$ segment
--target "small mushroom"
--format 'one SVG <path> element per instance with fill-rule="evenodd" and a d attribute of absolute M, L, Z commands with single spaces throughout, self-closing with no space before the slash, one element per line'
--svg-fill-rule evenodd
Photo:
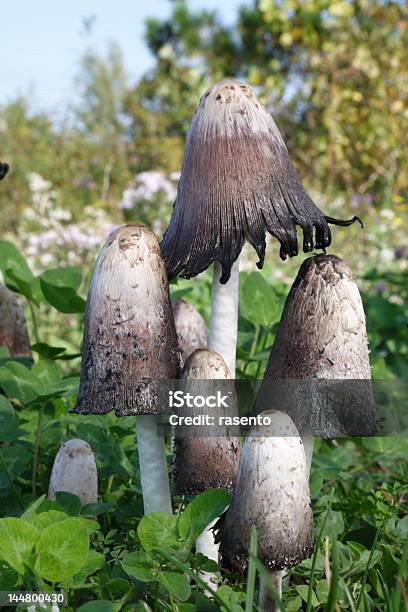
<path fill-rule="evenodd" d="M 2 180 L 6 175 L 9 170 L 9 166 L 7 163 L 1 162 L 0 163 L 0 180 Z"/>
<path fill-rule="evenodd" d="M 172 307 L 179 346 L 182 354 L 184 364 L 190 355 L 197 349 L 202 349 L 207 347 L 208 341 L 208 335 L 205 323 L 201 315 L 195 307 L 189 302 L 183 299 L 172 301 Z"/>
<path fill-rule="evenodd" d="M 156 238 L 150 230 L 142 225 L 126 225 L 115 230 L 108 238 L 97 259 L 93 272 L 89 290 L 86 310 L 80 387 L 75 412 L 87 414 L 103 414 L 114 409 L 118 416 L 139 415 L 137 422 L 138 449 L 145 513 L 156 511 L 171 511 L 171 505 L 167 466 L 163 436 L 157 430 L 156 415 L 164 409 L 162 381 L 179 378 L 180 356 L 170 302 L 167 275 Z"/>
<path fill-rule="evenodd" d="M 56 456 L 52 469 L 48 493 L 48 499 L 55 500 L 57 492 L 66 492 L 74 494 L 80 498 L 82 505 L 97 503 L 98 499 L 98 480 L 96 462 L 91 448 L 88 443 L 80 439 L 73 439 L 62 444 Z"/>
<path fill-rule="evenodd" d="M 224 361 L 217 353 L 204 349 L 198 349 L 188 358 L 182 373 L 183 389 L 195 396 L 208 396 L 211 382 L 211 390 L 219 391 L 224 395 L 230 397 L 231 404 L 229 409 L 222 406 L 213 408 L 206 407 L 203 412 L 213 420 L 211 425 L 197 428 L 205 433 L 204 437 L 197 434 L 194 426 L 177 426 L 175 432 L 175 454 L 173 474 L 175 492 L 180 495 L 185 494 L 199 494 L 211 488 L 224 488 L 231 491 L 234 485 L 239 462 L 240 446 L 239 437 L 228 437 L 228 428 L 221 423 L 218 417 L 237 415 L 237 408 L 232 390 L 233 383 L 223 381 L 230 381 L 232 377 Z M 199 409 L 187 409 L 192 417 Z"/>
<path fill-rule="evenodd" d="M 12 357 L 32 357 L 25 317 L 22 307 L 18 300 L 17 295 L 4 286 L 0 285 L 0 346 L 6 347 Z"/>
<path fill-rule="evenodd" d="M 276 586 L 280 584 L 282 571 L 299 563 L 310 555 L 313 549 L 313 517 L 311 508 L 305 452 L 298 431 L 288 415 L 279 411 L 265 411 L 262 415 L 262 422 L 251 430 L 243 445 L 237 479 L 231 505 L 222 521 L 217 537 L 220 542 L 220 551 L 221 563 L 224 568 L 244 574 L 247 568 L 251 527 L 255 525 L 258 538 L 258 556 L 271 573 L 272 582 Z M 261 589 L 262 610 L 270 612 L 277 609 L 269 595 L 265 584 Z"/>
<path fill-rule="evenodd" d="M 258 268 L 263 266 L 266 246 L 265 235 L 267 231 L 280 241 L 280 258 L 298 255 L 296 226 L 303 230 L 303 248 L 305 252 L 328 247 L 331 241 L 329 223 L 348 225 L 357 220 L 341 221 L 325 216 L 308 196 L 290 159 L 284 142 L 272 117 L 259 101 L 251 87 L 237 80 L 224 80 L 207 90 L 202 97 L 188 131 L 181 176 L 173 212 L 161 245 L 169 276 L 190 278 L 204 271 L 214 262 L 212 313 L 209 346 L 223 357 L 234 376 L 235 370 L 238 298 L 238 259 L 246 240 L 254 247 L 259 257 Z"/>
<path fill-rule="evenodd" d="M 290 414 L 304 438 L 306 448 L 312 446 L 311 434 L 325 438 L 332 438 L 343 435 L 372 435 L 377 431 L 378 425 L 371 384 L 371 374 L 364 312 L 360 295 L 352 274 L 345 262 L 333 255 L 318 255 L 305 260 L 301 266 L 287 299 L 257 401 L 257 411 L 262 413 L 272 398 Z M 311 448 L 308 453 L 311 462 Z"/>
<path fill-rule="evenodd" d="M 188 358 L 182 373 L 182 389 L 193 396 L 207 398 L 213 393 L 220 393 L 224 398 L 228 398 L 228 409 L 223 406 L 207 407 L 202 411 L 211 421 L 207 427 L 199 426 L 199 435 L 193 426 L 177 426 L 175 432 L 175 456 L 173 473 L 175 492 L 180 495 L 185 494 L 199 494 L 211 488 L 224 488 L 232 491 L 237 474 L 240 452 L 240 439 L 231 435 L 228 428 L 220 421 L 221 417 L 231 417 L 238 413 L 231 374 L 221 356 L 214 352 L 206 349 L 198 349 Z M 218 562 L 218 544 L 214 542 L 213 524 L 209 524 L 196 540 L 196 552 Z M 216 588 L 216 576 L 210 573 L 203 573 L 202 577 L 207 583 Z M 191 416 L 200 409 L 187 409 Z M 186 409 L 182 416 L 186 416 Z"/>

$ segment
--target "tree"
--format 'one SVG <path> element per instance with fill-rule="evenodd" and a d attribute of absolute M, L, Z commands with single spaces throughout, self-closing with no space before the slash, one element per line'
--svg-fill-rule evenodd
<path fill-rule="evenodd" d="M 198 97 L 209 84 L 226 76 L 242 78 L 255 87 L 276 118 L 299 169 L 311 186 L 328 193 L 366 194 L 379 202 L 407 191 L 407 179 L 403 172 L 408 130 L 407 96 L 408 72 L 405 55 L 408 44 L 404 2 L 379 0 L 259 0 L 240 9 L 235 27 L 225 27 L 215 12 L 189 10 L 187 1 L 179 0 L 174 3 L 173 15 L 167 20 L 151 20 L 147 23 L 146 40 L 156 59 L 156 66 L 135 87 L 126 106 L 131 122 L 132 137 L 141 151 L 148 149 L 147 163 L 168 166 L 179 164 L 184 136 Z M 175 149 L 169 162 L 164 152 Z"/>

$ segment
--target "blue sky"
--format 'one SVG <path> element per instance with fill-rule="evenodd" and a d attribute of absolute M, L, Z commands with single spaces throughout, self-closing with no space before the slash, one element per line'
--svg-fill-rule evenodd
<path fill-rule="evenodd" d="M 0 71 L 0 106 L 20 94 L 27 95 L 31 98 L 34 107 L 57 111 L 75 99 L 74 79 L 78 71 L 80 58 L 89 46 L 103 54 L 110 41 L 116 41 L 122 49 L 130 79 L 133 81 L 152 65 L 152 58 L 143 41 L 144 19 L 149 16 L 168 16 L 172 4 L 166 0 L 66 0 L 59 2 L 52 0 L 3 0 L 0 9 L 0 55 L 2 59 Z M 218 9 L 225 23 L 232 22 L 238 8 L 246 0 L 190 0 L 190 7 Z M 96 15 L 91 34 L 86 36 L 83 19 Z"/>

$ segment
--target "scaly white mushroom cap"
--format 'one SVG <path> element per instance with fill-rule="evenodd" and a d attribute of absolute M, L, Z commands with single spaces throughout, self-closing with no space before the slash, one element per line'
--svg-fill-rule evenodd
<path fill-rule="evenodd" d="M 71 493 L 77 495 L 81 500 L 82 505 L 98 502 L 98 480 L 96 462 L 91 447 L 84 441 L 80 439 L 73 439 L 62 444 L 55 458 L 50 479 L 48 495 L 48 499 L 52 500 L 56 500 L 56 493 L 61 491 Z"/>
<path fill-rule="evenodd" d="M 233 383 L 227 383 L 224 387 L 220 381 L 226 381 L 231 380 L 231 375 L 223 359 L 217 353 L 204 349 L 197 349 L 188 359 L 182 372 L 183 388 L 187 391 L 205 396 L 209 395 L 210 383 L 204 381 L 217 380 L 218 384 L 211 385 L 212 390 L 223 389 L 231 397 L 229 411 L 225 408 L 185 409 L 190 417 L 197 413 L 204 413 L 214 417 L 214 426 L 210 425 L 203 437 L 191 433 L 191 426 L 178 426 L 175 430 L 175 455 L 173 471 L 174 488 L 177 494 L 198 494 L 210 488 L 223 488 L 231 490 L 235 482 L 238 466 L 240 451 L 240 442 L 238 437 L 228 437 L 228 428 L 218 424 L 218 417 L 222 415 L 227 416 L 233 416 L 236 412 L 235 396 L 232 392 Z"/>
<path fill-rule="evenodd" d="M 258 538 L 258 556 L 268 569 L 279 570 L 292 567 L 311 555 L 313 548 L 313 518 L 311 508 L 305 452 L 298 431 L 289 417 L 284 413 L 277 411 L 267 411 L 261 416 L 270 418 L 270 424 L 257 426 L 251 430 L 243 445 L 236 484 L 231 505 L 224 518 L 219 534 L 222 565 L 240 573 L 245 573 L 248 559 L 251 527 L 255 525 Z"/>
<path fill-rule="evenodd" d="M 12 357 L 31 357 L 31 352 L 25 317 L 21 304 L 19 303 L 17 295 L 4 286 L 0 286 L 0 346 L 7 347 Z"/>
<path fill-rule="evenodd" d="M 265 240 L 266 230 L 279 240 L 281 259 L 298 254 L 296 225 L 303 229 L 303 248 L 305 252 L 315 248 L 324 249 L 331 244 L 331 236 L 328 224 L 347 225 L 357 220 L 341 221 L 325 216 L 308 196 L 290 159 L 284 142 L 272 117 L 257 98 L 252 88 L 246 84 L 235 80 L 224 80 L 207 90 L 201 98 L 188 132 L 180 182 L 172 216 L 161 245 L 170 277 L 181 276 L 189 278 L 202 272 L 214 261 L 219 261 L 222 266 L 221 284 L 228 282 L 232 265 L 237 259 L 246 240 L 251 243 L 259 257 L 258 268 L 263 266 L 266 245 Z"/>
<path fill-rule="evenodd" d="M 283 394 L 292 393 L 287 396 L 291 415 L 298 427 L 310 426 L 315 435 L 331 438 L 340 435 L 371 435 L 377 430 L 377 419 L 372 391 L 368 344 L 363 306 L 359 292 L 351 271 L 344 261 L 333 255 L 319 255 L 303 261 L 287 299 L 257 401 L 257 406 L 259 413 L 267 407 L 272 399 L 282 407 Z M 313 379 L 323 379 L 328 382 L 319 382 Z"/>
<path fill-rule="evenodd" d="M 207 347 L 208 341 L 208 335 L 205 323 L 201 315 L 195 307 L 189 302 L 183 299 L 172 301 L 172 307 L 179 346 L 182 353 L 183 362 L 186 362 L 187 358 L 197 349 L 202 349 Z"/>
<path fill-rule="evenodd" d="M 89 289 L 86 310 L 80 388 L 75 411 L 83 413 L 105 413 L 114 409 L 118 416 L 157 413 L 163 408 L 159 399 L 161 392 L 159 380 L 179 378 L 180 355 L 170 302 L 167 275 L 158 243 L 153 233 L 143 225 L 127 225 L 117 229 L 109 236 L 96 261 Z"/>

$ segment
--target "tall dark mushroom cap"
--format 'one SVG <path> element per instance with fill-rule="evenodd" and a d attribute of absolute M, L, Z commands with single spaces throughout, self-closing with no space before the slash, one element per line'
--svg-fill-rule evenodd
<path fill-rule="evenodd" d="M 263 266 L 266 246 L 265 237 L 266 230 L 279 240 L 281 259 L 298 254 L 296 225 L 303 229 L 303 248 L 306 253 L 314 248 L 325 249 L 331 242 L 329 223 L 347 225 L 357 220 L 341 221 L 325 216 L 308 196 L 290 159 L 284 142 L 272 117 L 259 101 L 251 87 L 236 80 L 224 80 L 206 91 L 200 101 L 188 132 L 180 182 L 172 216 L 161 245 L 170 278 L 178 275 L 189 278 L 202 272 L 216 259 L 222 266 L 221 284 L 228 281 L 232 265 L 239 255 L 246 240 L 254 247 L 259 257 L 258 268 Z"/>
<path fill-rule="evenodd" d="M 160 381 L 164 379 L 176 379 L 179 373 L 180 356 L 169 296 L 167 274 L 158 243 L 153 233 L 143 225 L 126 225 L 115 230 L 109 237 L 98 257 L 93 272 L 87 299 L 80 387 L 75 412 L 102 414 L 114 409 L 118 416 L 158 413 L 162 410 Z"/>
<path fill-rule="evenodd" d="M 311 508 L 305 452 L 299 433 L 288 415 L 279 411 L 267 411 L 261 416 L 269 418 L 269 424 L 259 425 L 252 429 L 245 441 L 242 450 L 237 479 L 230 508 L 219 523 L 220 529 L 216 538 L 220 543 L 221 566 L 244 575 L 248 562 L 251 527 L 255 525 L 258 537 L 258 556 L 269 570 L 280 570 L 294 566 L 309 556 L 313 549 L 313 517 Z"/>
<path fill-rule="evenodd" d="M 184 363 L 190 355 L 197 349 L 207 348 L 208 342 L 208 334 L 205 323 L 201 315 L 195 307 L 189 302 L 183 299 L 172 301 L 172 307 L 179 346 L 182 354 Z"/>
<path fill-rule="evenodd" d="M 4 346 L 8 349 L 11 356 L 16 357 L 30 357 L 32 356 L 25 318 L 23 309 L 18 300 L 17 295 L 4 286 L 0 285 L 0 346 Z"/>
<path fill-rule="evenodd" d="M 0 180 L 2 180 L 6 175 L 9 170 L 9 166 L 7 163 L 1 162 L 0 163 Z"/>
<path fill-rule="evenodd" d="M 288 296 L 270 355 L 268 364 L 257 400 L 257 408 L 261 413 L 272 399 L 288 410 L 299 428 L 310 426 L 315 435 L 330 438 L 342 435 L 372 435 L 378 427 L 371 383 L 371 373 L 364 310 L 359 292 L 351 271 L 344 261 L 333 255 L 318 255 L 305 260 L 302 264 Z"/>
<path fill-rule="evenodd" d="M 190 426 L 176 426 L 175 431 L 175 456 L 173 470 L 174 490 L 176 494 L 199 494 L 211 488 L 224 488 L 232 491 L 237 474 L 240 452 L 240 442 L 239 437 L 228 436 L 228 428 L 218 424 L 218 416 L 234 416 L 237 412 L 234 393 L 230 392 L 231 400 L 229 411 L 225 408 L 188 409 L 188 416 L 194 416 L 195 411 L 214 417 L 214 426 L 209 426 L 205 436 L 196 435 Z M 231 374 L 223 359 L 218 353 L 205 349 L 197 349 L 188 359 L 183 369 L 182 376 L 182 384 L 184 389 L 195 395 L 208 395 L 209 391 L 222 390 L 222 393 L 228 394 L 233 386 Z M 217 384 L 206 382 L 215 380 Z M 200 432 L 206 429 L 200 427 Z"/>

